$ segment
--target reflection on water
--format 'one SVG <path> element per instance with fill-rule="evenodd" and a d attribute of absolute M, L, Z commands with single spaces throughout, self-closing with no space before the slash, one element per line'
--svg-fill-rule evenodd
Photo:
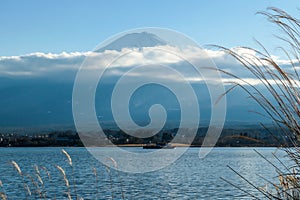
<path fill-rule="evenodd" d="M 249 199 L 249 197 L 220 179 L 222 177 L 234 183 L 247 190 L 257 192 L 227 168 L 227 164 L 240 172 L 245 177 L 259 186 L 264 186 L 265 182 L 255 174 L 259 174 L 271 180 L 276 180 L 276 173 L 274 169 L 251 148 L 215 148 L 208 156 L 203 159 L 199 159 L 198 154 L 200 148 L 190 148 L 181 158 L 171 165 L 161 170 L 152 172 L 136 174 L 126 173 L 122 172 L 118 173 L 114 170 L 109 170 L 90 155 L 85 148 L 66 148 L 73 160 L 73 164 L 75 169 L 74 177 L 77 188 L 77 194 L 85 199 L 111 199 L 112 194 L 115 199 L 122 199 L 122 189 L 126 199 L 244 199 Z M 60 148 L 1 148 L 0 167 L 0 179 L 3 183 L 5 191 L 10 199 L 25 199 L 25 194 L 21 179 L 15 170 L 8 162 L 14 160 L 19 164 L 24 173 L 28 173 L 38 182 L 35 175 L 34 164 L 44 166 L 51 172 L 51 179 L 47 178 L 46 173 L 41 169 L 41 173 L 47 193 L 47 198 L 52 199 L 67 199 L 67 195 L 63 192 L 67 191 L 63 178 L 55 166 L 56 165 L 62 166 L 66 171 L 67 177 L 70 181 L 72 194 L 74 195 L 73 186 L 72 170 L 68 164 Z M 276 163 L 275 159 L 271 154 L 277 150 L 274 148 L 255 148 L 269 159 Z M 108 152 L 114 151 L 114 148 L 98 148 L 94 150 L 104 155 Z M 139 153 L 148 151 L 141 148 L 130 148 L 130 151 Z M 34 193 L 34 183 L 27 177 L 26 182 Z M 283 159 L 284 154 L 281 150 L 275 154 Z M 94 166 L 97 170 L 98 178 L 98 183 L 93 172 Z M 155 164 L 152 160 L 151 163 L 144 162 L 142 167 Z M 161 157 L 157 162 L 163 162 L 164 159 L 168 159 L 166 153 L 166 158 Z M 43 190 L 41 184 L 39 189 Z M 33 193 L 31 198 L 34 199 Z"/>

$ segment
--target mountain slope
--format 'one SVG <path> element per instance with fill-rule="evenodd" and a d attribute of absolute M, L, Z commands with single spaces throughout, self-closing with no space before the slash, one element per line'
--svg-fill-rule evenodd
<path fill-rule="evenodd" d="M 120 51 L 124 48 L 137 48 L 148 47 L 152 47 L 160 45 L 165 45 L 168 43 L 166 42 L 157 36 L 151 33 L 146 32 L 143 32 L 139 33 L 133 33 L 127 34 L 115 40 L 109 44 L 95 51 L 98 52 L 102 52 L 106 50 L 115 50 Z"/>

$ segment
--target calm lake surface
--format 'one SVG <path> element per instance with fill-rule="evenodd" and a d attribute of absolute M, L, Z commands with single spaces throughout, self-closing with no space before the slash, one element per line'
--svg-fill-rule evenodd
<path fill-rule="evenodd" d="M 63 177 L 55 165 L 58 165 L 65 169 L 66 175 L 70 182 L 70 188 L 73 199 L 75 194 L 73 184 L 75 179 L 77 195 L 85 199 L 113 199 L 122 199 L 122 189 L 125 199 L 241 199 L 252 199 L 248 196 L 219 178 L 222 177 L 246 190 L 258 194 L 253 188 L 231 171 L 227 166 L 228 165 L 235 169 L 252 182 L 264 188 L 266 182 L 257 175 L 261 175 L 269 180 L 273 180 L 277 181 L 275 169 L 262 158 L 251 148 L 215 148 L 208 156 L 203 159 L 198 158 L 199 148 L 191 148 L 173 164 L 161 170 L 152 172 L 136 174 L 118 172 L 112 169 L 108 169 L 94 158 L 85 148 L 64 148 L 72 157 L 74 169 L 74 177 L 71 169 L 65 157 L 61 152 L 61 148 L 0 148 L 1 155 L 0 160 L 0 180 L 2 180 L 5 192 L 9 199 L 26 199 L 26 193 L 23 186 L 22 179 L 9 162 L 13 160 L 17 162 L 24 174 L 25 183 L 30 187 L 32 194 L 27 199 L 35 199 L 40 196 L 36 194 L 34 184 L 39 184 L 38 187 L 43 191 L 43 185 L 39 182 L 33 165 L 44 166 L 50 171 L 51 179 L 48 178 L 46 172 L 40 168 L 40 172 L 47 195 L 46 199 L 67 199 L 66 193 L 67 189 Z M 285 153 L 275 148 L 254 148 L 274 162 L 278 163 L 271 153 L 275 152 L 278 157 L 285 160 Z M 114 148 L 96 148 L 99 152 L 113 151 Z M 147 151 L 141 148 L 131 147 L 130 151 L 140 152 Z M 97 168 L 97 177 L 94 175 L 93 168 Z M 149 164 L 145 162 L 145 166 Z"/>

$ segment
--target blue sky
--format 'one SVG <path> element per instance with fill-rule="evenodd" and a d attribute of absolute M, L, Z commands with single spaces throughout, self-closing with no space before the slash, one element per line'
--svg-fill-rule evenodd
<path fill-rule="evenodd" d="M 54 53 L 92 50 L 96 45 L 111 36 L 120 32 L 130 29 L 142 27 L 158 27 L 174 29 L 183 33 L 189 36 L 195 40 L 201 45 L 210 44 L 217 44 L 231 47 L 243 45 L 255 47 L 255 43 L 252 38 L 260 40 L 270 49 L 274 49 L 278 44 L 271 34 L 278 33 L 278 31 L 274 26 L 270 25 L 264 17 L 260 15 L 254 15 L 258 11 L 264 10 L 270 6 L 275 6 L 285 10 L 296 16 L 299 16 L 297 8 L 300 2 L 296 1 L 263 0 L 245 1 L 219 1 L 215 0 L 205 1 L 181 1 L 167 0 L 163 1 L 155 0 L 149 1 L 143 0 L 119 1 L 113 0 L 107 1 L 87 0 L 89 1 L 53 0 L 29 0 L 25 1 L 9 0 L 2 0 L 0 4 L 0 56 L 20 55 L 35 52 L 50 52 Z"/>

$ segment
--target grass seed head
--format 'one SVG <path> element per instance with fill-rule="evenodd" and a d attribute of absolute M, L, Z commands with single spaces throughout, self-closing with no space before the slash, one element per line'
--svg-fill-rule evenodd
<path fill-rule="evenodd" d="M 19 166 L 15 161 L 11 161 L 11 163 L 15 169 L 16 169 L 20 176 L 21 174 L 22 176 L 22 172 Z"/>
<path fill-rule="evenodd" d="M 62 152 L 66 157 L 70 166 L 72 166 L 72 159 L 70 155 L 63 149 L 62 148 Z"/>

